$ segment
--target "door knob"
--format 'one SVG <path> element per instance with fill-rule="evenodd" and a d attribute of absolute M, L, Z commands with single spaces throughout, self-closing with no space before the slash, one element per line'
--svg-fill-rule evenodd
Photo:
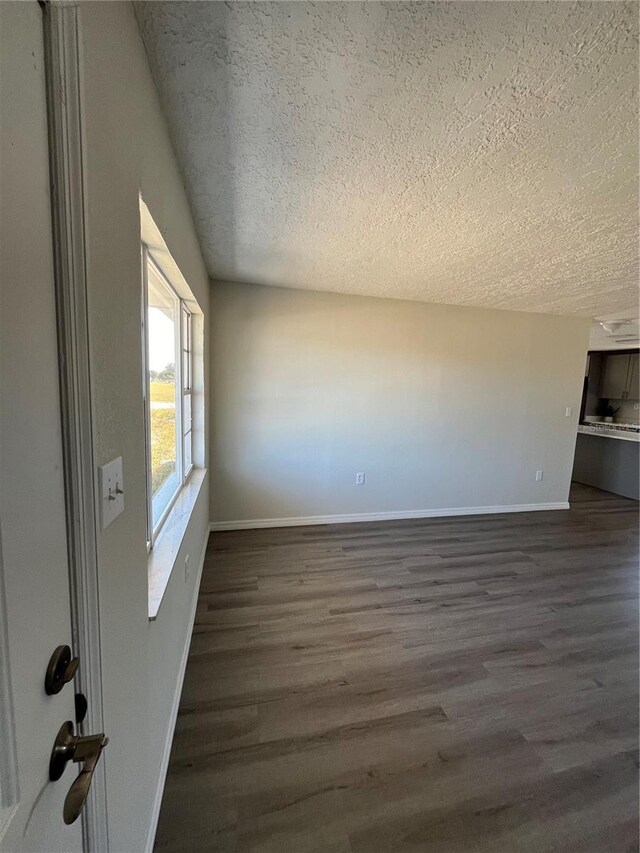
<path fill-rule="evenodd" d="M 54 695 L 60 692 L 65 684 L 73 680 L 79 666 L 79 659 L 72 656 L 70 647 L 66 645 L 61 645 L 55 649 L 50 659 L 45 676 L 45 692 L 49 695 Z"/>
<path fill-rule="evenodd" d="M 73 735 L 73 722 L 67 721 L 61 727 L 55 740 L 50 759 L 49 770 L 49 777 L 52 782 L 61 778 L 68 761 L 76 763 L 83 763 L 83 767 L 71 786 L 65 800 L 63 810 L 63 816 L 65 824 L 71 824 L 77 819 L 86 800 L 88 795 L 94 771 L 103 749 L 108 744 L 108 738 L 102 733 L 94 735 L 84 736 Z"/>

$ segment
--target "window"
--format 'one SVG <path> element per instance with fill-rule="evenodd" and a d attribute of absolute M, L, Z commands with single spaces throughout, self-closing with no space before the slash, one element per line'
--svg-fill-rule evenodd
<path fill-rule="evenodd" d="M 147 462 L 148 543 L 150 548 L 162 524 L 192 469 L 192 315 L 184 301 L 180 299 L 144 243 L 142 248 L 143 270 L 143 330 L 145 373 L 145 399 Z"/>
<path fill-rule="evenodd" d="M 182 431 L 184 469 L 187 477 L 193 467 L 192 458 L 192 371 L 193 367 L 192 342 L 192 314 L 183 303 L 182 308 L 182 348 L 183 408 Z"/>

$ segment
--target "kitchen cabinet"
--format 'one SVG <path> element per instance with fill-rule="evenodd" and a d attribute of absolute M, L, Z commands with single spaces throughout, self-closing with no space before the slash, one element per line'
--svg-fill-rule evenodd
<path fill-rule="evenodd" d="M 640 399 L 640 388 L 639 390 L 640 379 L 639 368 L 640 354 L 636 353 L 629 356 L 629 368 L 627 382 L 627 394 L 626 398 L 632 400 L 636 400 Z"/>
<path fill-rule="evenodd" d="M 593 434 L 578 433 L 574 461 L 572 480 L 636 500 L 640 497 L 639 491 L 638 468 L 639 464 L 640 442 L 621 440 L 603 433 Z"/>
<path fill-rule="evenodd" d="M 600 398 L 616 400 L 628 399 L 636 400 L 640 397 L 638 388 L 639 376 L 638 353 L 624 354 L 609 354 L 605 355 L 599 394 Z"/>

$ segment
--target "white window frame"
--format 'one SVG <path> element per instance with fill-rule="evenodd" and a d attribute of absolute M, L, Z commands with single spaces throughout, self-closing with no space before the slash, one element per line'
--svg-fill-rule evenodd
<path fill-rule="evenodd" d="M 159 534 L 177 499 L 193 471 L 193 461 L 186 469 L 184 464 L 185 452 L 184 412 L 186 395 L 192 396 L 193 356 L 192 327 L 192 313 L 167 276 L 146 243 L 142 242 L 141 247 L 142 281 L 142 347 L 143 369 L 143 395 L 145 427 L 146 485 L 147 517 L 147 552 L 152 549 Z M 176 313 L 174 349 L 175 357 L 175 385 L 179 390 L 179 398 L 176 405 L 176 472 L 178 484 L 155 523 L 153 521 L 153 498 L 152 485 L 150 383 L 148 364 L 149 338 L 147 314 L 148 296 L 148 269 L 151 265 L 155 272 L 173 295 L 176 302 Z M 184 351 L 189 353 L 187 377 L 188 387 L 183 383 Z M 188 318 L 186 324 L 182 321 L 186 314 Z M 185 324 L 187 331 L 185 336 Z"/>
<path fill-rule="evenodd" d="M 182 410 L 181 427 L 182 452 L 185 476 L 185 483 L 193 469 L 193 380 L 194 361 L 193 356 L 193 315 L 185 302 L 181 299 L 180 312 L 181 340 L 180 347 L 182 379 L 181 388 L 181 406 Z M 185 410 L 188 397 L 190 414 L 188 426 Z M 187 454 L 187 442 L 189 446 L 190 463 L 186 464 Z M 188 368 L 184 371 L 185 363 Z"/>

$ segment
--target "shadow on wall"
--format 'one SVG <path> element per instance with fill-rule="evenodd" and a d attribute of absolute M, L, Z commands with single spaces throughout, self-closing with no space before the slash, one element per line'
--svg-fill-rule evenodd
<path fill-rule="evenodd" d="M 245 285 L 215 283 L 213 300 L 213 456 L 217 469 L 214 519 L 290 517 L 476 504 L 479 495 L 464 497 L 469 483 L 486 481 L 487 504 L 513 503 L 519 471 L 514 463 L 531 440 L 530 422 L 553 361 L 553 318 L 548 318 L 550 338 L 546 342 L 530 316 L 346 296 Z M 353 489 L 355 471 L 367 471 L 367 489 Z M 548 359 L 547 372 L 541 374 L 540 359 Z M 377 485 L 379 489 L 374 506 L 368 505 Z M 405 484 L 420 482 L 410 495 Z M 503 332 L 496 336 L 496 321 Z"/>

